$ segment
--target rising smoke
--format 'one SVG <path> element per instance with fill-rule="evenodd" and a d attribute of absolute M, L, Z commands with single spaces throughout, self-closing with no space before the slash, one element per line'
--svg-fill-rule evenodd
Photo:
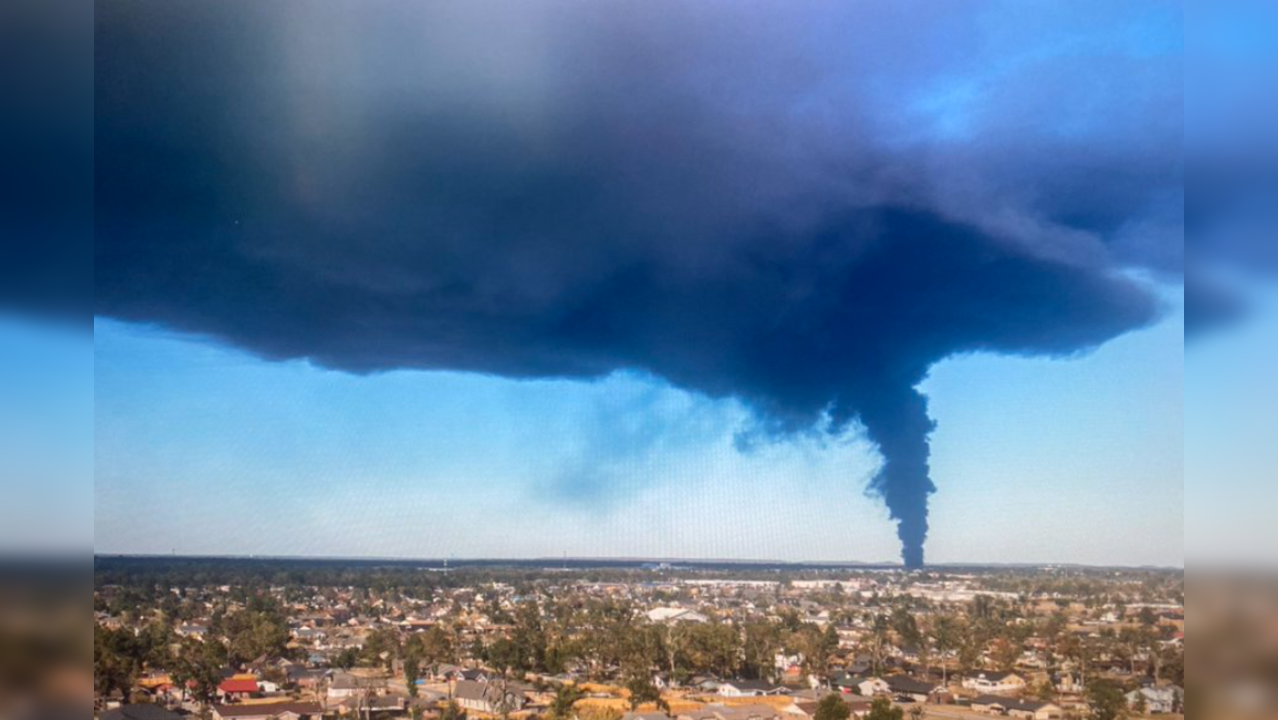
<path fill-rule="evenodd" d="M 1043 5 L 1043 12 L 1071 18 L 1057 30 L 1021 26 L 997 5 L 899 3 L 744 6 L 725 3 L 370 3 L 129 0 L 96 5 L 95 313 L 207 335 L 274 359 L 297 358 L 356 373 L 405 368 L 474 371 L 512 377 L 590 378 L 637 369 L 708 397 L 737 397 L 773 435 L 862 427 L 884 457 L 871 486 L 897 522 L 906 565 L 922 565 L 930 493 L 927 401 L 916 389 L 934 363 L 961 352 L 1071 355 L 1153 321 L 1159 305 L 1133 268 L 1176 279 L 1179 273 L 1181 92 L 1178 59 L 1130 44 L 1146 36 L 1110 28 L 1164 22 L 1170 5 L 1132 3 L 1113 17 L 1110 3 Z M 1051 32 L 1081 33 L 1088 43 L 1052 46 Z"/>

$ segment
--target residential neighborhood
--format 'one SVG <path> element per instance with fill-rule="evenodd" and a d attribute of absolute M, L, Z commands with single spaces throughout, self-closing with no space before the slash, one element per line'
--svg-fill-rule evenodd
<path fill-rule="evenodd" d="M 1038 720 L 1184 715 L 1184 587 L 1180 571 L 1100 571 L 1056 568 L 928 571 L 689 568 L 366 567 L 338 570 L 302 564 L 285 569 L 242 563 L 207 567 L 195 560 L 164 565 L 101 559 L 95 572 L 95 691 L 102 720 L 168 720 L 188 716 L 218 720 L 274 720 L 523 718 L 553 720 L 826 720 L 835 716 L 889 720 L 899 711 L 915 720 L 998 716 Z"/>

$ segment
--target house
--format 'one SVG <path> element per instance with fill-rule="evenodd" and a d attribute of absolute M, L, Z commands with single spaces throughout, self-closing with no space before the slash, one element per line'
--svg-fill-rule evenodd
<path fill-rule="evenodd" d="M 773 666 L 776 671 L 783 672 L 787 672 L 797 668 L 801 668 L 804 658 L 802 653 L 789 654 L 783 653 L 775 653 Z"/>
<path fill-rule="evenodd" d="M 179 636 L 184 638 L 189 637 L 200 639 L 204 638 L 208 631 L 205 625 L 189 623 L 185 623 L 175 628 L 175 633 Z"/>
<path fill-rule="evenodd" d="M 348 673 L 335 673 L 332 678 L 327 689 L 327 696 L 329 700 L 340 701 L 350 697 L 367 694 L 371 690 L 379 690 L 385 688 L 385 681 L 371 678 L 360 678 Z"/>
<path fill-rule="evenodd" d="M 322 680 L 327 676 L 327 672 L 319 669 L 310 669 L 300 665 L 290 665 L 285 672 L 288 683 L 301 688 L 311 689 L 317 687 Z"/>
<path fill-rule="evenodd" d="M 1019 692 L 1024 690 L 1026 686 L 1026 680 L 1020 675 L 1013 672 L 977 671 L 974 675 L 964 678 L 962 682 L 962 688 L 976 691 L 983 694 L 995 695 Z"/>
<path fill-rule="evenodd" d="M 674 607 L 659 607 L 648 611 L 647 616 L 650 622 L 668 624 L 691 623 L 706 623 L 710 619 L 702 614 L 689 609 Z"/>
<path fill-rule="evenodd" d="M 338 712 L 344 715 L 359 715 L 366 718 L 370 716 L 402 715 L 406 708 L 406 698 L 392 695 L 374 695 L 369 697 L 349 697 L 341 701 L 337 707 Z"/>
<path fill-rule="evenodd" d="M 126 704 L 114 709 L 106 711 L 99 716 L 99 720 L 181 720 L 182 716 L 159 705 L 147 703 L 148 704 Z"/>
<path fill-rule="evenodd" d="M 714 704 L 704 706 L 694 711 L 679 713 L 677 720 L 777 720 L 779 714 L 776 708 L 766 705 L 759 704 L 728 706 Z"/>
<path fill-rule="evenodd" d="M 703 692 L 712 693 L 717 692 L 721 683 L 717 678 L 710 676 L 695 676 L 688 681 L 688 686 Z"/>
<path fill-rule="evenodd" d="M 224 701 L 243 700 L 261 691 L 258 681 L 254 678 L 237 676 L 223 680 L 218 686 L 217 693 Z"/>
<path fill-rule="evenodd" d="M 934 695 L 944 692 L 945 688 L 933 682 L 920 681 L 905 675 L 899 675 L 883 678 L 890 694 L 899 699 L 920 703 L 926 702 Z"/>
<path fill-rule="evenodd" d="M 872 697 L 882 695 L 886 695 L 891 692 L 890 687 L 887 682 L 879 678 L 868 678 L 859 680 L 855 679 L 850 681 L 855 683 L 856 694 L 868 697 Z"/>
<path fill-rule="evenodd" d="M 454 698 L 460 707 L 464 709 L 492 714 L 504 714 L 522 709 L 525 702 L 524 694 L 502 682 L 487 683 L 470 680 L 459 680 L 454 689 Z"/>
<path fill-rule="evenodd" d="M 213 707 L 213 720 L 319 720 L 324 712 L 318 703 L 284 702 L 282 703 L 219 705 Z"/>
<path fill-rule="evenodd" d="M 447 663 L 437 663 L 429 669 L 429 676 L 438 681 L 451 682 L 456 680 L 463 679 L 462 675 L 465 670 L 459 666 Z"/>
<path fill-rule="evenodd" d="M 1139 708 L 1143 698 L 1145 714 L 1163 714 L 1176 713 L 1183 709 L 1184 692 L 1181 688 L 1170 686 L 1168 687 L 1148 687 L 1133 691 L 1127 694 L 1126 698 L 1128 707 L 1134 710 Z"/>
<path fill-rule="evenodd" d="M 999 696 L 985 695 L 972 700 L 971 707 L 974 711 L 994 715 L 1004 715 L 1025 720 L 1060 720 L 1064 715 L 1064 710 L 1059 706 L 1053 703 L 1029 701 L 1024 701 L 1013 698 Z"/>
<path fill-rule="evenodd" d="M 795 693 L 796 700 L 795 705 L 802 714 L 810 718 L 815 717 L 819 702 L 824 696 L 818 692 L 813 695 L 807 694 L 814 691 L 803 691 L 803 694 Z M 860 718 L 867 714 L 872 707 L 872 699 L 841 693 L 840 696 L 849 708 L 851 717 Z"/>
<path fill-rule="evenodd" d="M 1052 675 L 1051 680 L 1054 689 L 1061 693 L 1074 694 L 1078 694 L 1084 692 L 1085 688 L 1081 674 L 1076 672 L 1060 672 Z"/>
<path fill-rule="evenodd" d="M 784 694 L 787 690 L 784 686 L 780 686 L 760 680 L 732 680 L 721 683 L 718 688 L 718 696 L 736 698 L 743 697 L 757 697 Z"/>

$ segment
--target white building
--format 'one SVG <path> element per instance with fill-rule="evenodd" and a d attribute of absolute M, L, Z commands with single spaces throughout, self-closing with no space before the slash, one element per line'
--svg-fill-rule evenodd
<path fill-rule="evenodd" d="M 999 695 L 1017 692 L 1024 690 L 1026 686 L 1025 678 L 1014 672 L 977 671 L 974 675 L 963 679 L 962 684 L 964 688 L 976 691 L 985 694 Z"/>
<path fill-rule="evenodd" d="M 1177 687 L 1147 687 L 1128 693 L 1126 697 L 1129 708 L 1135 709 L 1140 707 L 1142 697 L 1144 701 L 1144 710 L 1146 714 L 1170 714 L 1182 709 L 1183 701 L 1183 690 Z"/>
<path fill-rule="evenodd" d="M 648 611 L 647 616 L 651 622 L 665 624 L 688 623 L 705 623 L 709 620 L 706 616 L 690 609 L 675 607 L 659 607 Z"/>

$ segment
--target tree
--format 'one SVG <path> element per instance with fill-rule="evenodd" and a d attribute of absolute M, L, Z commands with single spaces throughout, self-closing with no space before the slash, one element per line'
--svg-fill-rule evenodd
<path fill-rule="evenodd" d="M 912 720 L 923 720 L 925 712 L 923 705 L 916 703 L 910 708 L 909 714 Z"/>
<path fill-rule="evenodd" d="M 417 682 L 420 676 L 420 666 L 418 658 L 415 654 L 405 656 L 403 663 L 403 668 L 405 680 L 407 684 L 409 695 L 415 698 L 418 694 L 418 689 Z"/>
<path fill-rule="evenodd" d="M 905 607 L 898 607 L 893 613 L 891 619 L 891 625 L 900 642 L 907 645 L 916 646 L 921 642 L 921 634 L 915 616 Z"/>
<path fill-rule="evenodd" d="M 876 676 L 880 671 L 880 665 L 885 644 L 886 644 L 889 630 L 889 622 L 887 617 L 881 615 L 877 615 L 873 618 L 871 638 L 871 651 L 873 671 Z"/>
<path fill-rule="evenodd" d="M 1120 687 L 1110 681 L 1097 679 L 1091 682 L 1088 689 L 1088 701 L 1090 709 L 1089 720 L 1120 720 L 1125 717 L 1127 708 L 1125 697 Z"/>
<path fill-rule="evenodd" d="M 636 710 L 645 703 L 654 703 L 660 708 L 668 710 L 668 705 L 662 697 L 660 692 L 650 677 L 635 672 L 627 682 L 625 687 L 629 693 L 629 704 L 632 711 Z"/>
<path fill-rule="evenodd" d="M 1050 679 L 1045 679 L 1034 687 L 1033 692 L 1034 696 L 1041 701 L 1045 702 L 1049 702 L 1053 700 L 1055 696 L 1055 689 Z"/>
<path fill-rule="evenodd" d="M 1012 670 L 1022 654 L 1022 647 L 1009 638 L 998 638 L 993 644 L 991 651 L 991 657 L 1000 670 Z"/>
<path fill-rule="evenodd" d="M 128 651 L 126 643 L 130 640 L 127 633 L 115 633 L 100 626 L 94 626 L 94 676 L 95 692 L 98 696 L 105 697 L 118 690 L 122 694 L 127 694 L 133 683 L 137 670 L 137 664 Z"/>
<path fill-rule="evenodd" d="M 380 628 L 370 632 L 366 639 L 363 650 L 363 660 L 365 665 L 372 666 L 383 664 L 388 671 L 392 669 L 395 658 L 399 656 L 400 652 L 399 639 L 397 634 L 392 628 Z"/>
<path fill-rule="evenodd" d="M 948 670 L 947 655 L 961 646 L 963 635 L 963 630 L 956 619 L 947 615 L 937 618 L 933 632 L 936 648 L 938 652 L 943 675 L 943 684 L 948 686 Z"/>
<path fill-rule="evenodd" d="M 575 685 L 565 684 L 558 687 L 548 709 L 548 715 L 551 720 L 566 720 L 571 717 L 574 704 L 586 694 Z"/>
<path fill-rule="evenodd" d="M 440 720 L 467 720 L 467 713 L 454 701 L 449 701 L 442 711 L 440 716 Z"/>
<path fill-rule="evenodd" d="M 509 638 L 502 637 L 497 639 L 484 649 L 484 659 L 504 676 L 512 670 L 521 667 L 521 652 L 519 647 Z"/>
<path fill-rule="evenodd" d="M 359 650 L 353 647 L 348 647 L 343 650 L 333 657 L 331 661 L 331 665 L 342 670 L 348 670 L 355 666 L 359 660 Z"/>
<path fill-rule="evenodd" d="M 758 679 L 767 679 L 774 668 L 775 654 L 780 645 L 779 629 L 775 625 L 765 622 L 752 622 L 745 625 L 742 630 L 743 670 L 747 677 Z"/>
<path fill-rule="evenodd" d="M 453 641 L 449 632 L 439 625 L 435 625 L 425 632 L 412 635 L 405 644 L 404 652 L 415 654 L 420 662 L 428 663 L 447 662 L 452 662 L 456 660 Z"/>
<path fill-rule="evenodd" d="M 515 668 L 521 671 L 545 671 L 548 652 L 548 638 L 542 623 L 540 606 L 536 603 L 532 602 L 520 606 L 516 614 L 514 627 L 511 638 L 516 648 Z"/>
<path fill-rule="evenodd" d="M 171 674 L 175 684 L 182 686 L 190 686 L 193 694 L 199 703 L 206 708 L 216 699 L 217 688 L 222 680 L 222 671 L 227 661 L 227 650 L 219 641 L 211 640 L 203 643 L 188 639 L 184 644 L 179 661 Z"/>
<path fill-rule="evenodd" d="M 901 708 L 892 704 L 890 700 L 881 697 L 873 701 L 869 713 L 865 716 L 867 720 L 904 720 L 904 712 Z"/>
<path fill-rule="evenodd" d="M 847 703 L 836 693 L 827 695 L 819 702 L 814 715 L 814 720 L 847 720 L 850 716 L 850 709 Z"/>

